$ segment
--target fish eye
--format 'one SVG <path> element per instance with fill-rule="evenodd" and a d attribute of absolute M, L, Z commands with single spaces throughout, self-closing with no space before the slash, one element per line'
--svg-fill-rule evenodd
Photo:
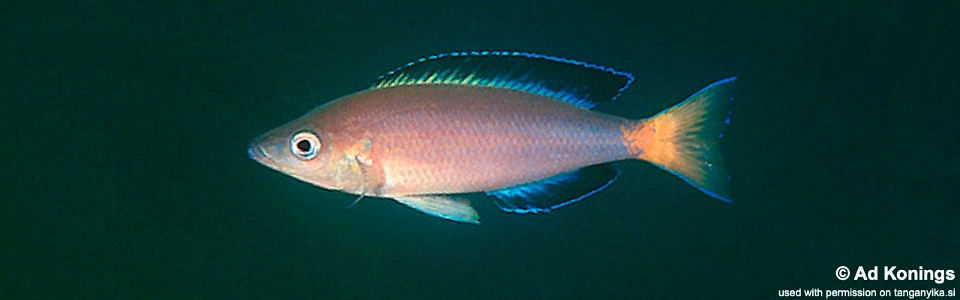
<path fill-rule="evenodd" d="M 317 156 L 321 143 L 319 138 L 315 133 L 308 131 L 301 131 L 294 135 L 291 140 L 291 152 L 298 158 L 304 160 L 310 160 Z"/>

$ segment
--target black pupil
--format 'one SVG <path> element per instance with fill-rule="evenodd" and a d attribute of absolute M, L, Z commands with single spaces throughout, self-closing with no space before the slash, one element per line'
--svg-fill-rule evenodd
<path fill-rule="evenodd" d="M 297 149 L 302 153 L 306 153 L 311 151 L 312 146 L 310 142 L 306 140 L 302 140 L 296 143 L 296 145 Z"/>

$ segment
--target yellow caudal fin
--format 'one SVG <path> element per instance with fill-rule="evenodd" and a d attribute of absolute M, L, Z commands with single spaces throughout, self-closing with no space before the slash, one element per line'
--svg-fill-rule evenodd
<path fill-rule="evenodd" d="M 625 144 L 634 158 L 648 161 L 682 178 L 708 195 L 730 203 L 729 181 L 720 152 L 719 143 L 725 126 L 729 124 L 731 96 L 729 91 L 735 76 L 711 84 L 682 102 L 652 117 L 622 127 Z"/>

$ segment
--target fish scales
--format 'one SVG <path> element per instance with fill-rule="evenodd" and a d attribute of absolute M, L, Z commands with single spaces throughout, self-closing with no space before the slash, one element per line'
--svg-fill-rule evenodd
<path fill-rule="evenodd" d="M 349 116 L 354 130 L 372 141 L 371 155 L 375 166 L 381 167 L 385 178 L 381 191 L 383 196 L 474 192 L 503 188 L 517 182 L 533 181 L 588 165 L 626 158 L 630 155 L 623 143 L 620 127 L 627 120 L 617 117 L 598 113 L 534 94 L 511 90 L 472 86 L 429 85 L 425 86 L 401 86 L 367 91 L 344 98 L 332 112 Z"/>
<path fill-rule="evenodd" d="M 730 114 L 732 77 L 712 83 L 681 102 L 649 118 L 633 120 L 589 110 L 598 104 L 612 101 L 623 93 L 634 79 L 631 74 L 602 66 L 557 57 L 512 51 L 474 51 L 432 55 L 407 64 L 383 75 L 371 88 L 326 103 L 303 116 L 258 136 L 247 149 L 248 156 L 265 166 L 317 186 L 356 195 L 387 198 L 430 215 L 462 223 L 479 224 L 479 215 L 464 193 L 481 192 L 502 211 L 520 214 L 549 212 L 594 195 L 616 181 L 621 173 L 614 162 L 628 160 L 646 161 L 677 176 L 709 196 L 730 203 L 729 179 L 719 148 Z"/>

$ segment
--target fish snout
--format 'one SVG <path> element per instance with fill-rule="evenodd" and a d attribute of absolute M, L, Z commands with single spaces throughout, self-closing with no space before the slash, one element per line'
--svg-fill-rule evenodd
<path fill-rule="evenodd" d="M 247 149 L 247 153 L 250 158 L 262 164 L 270 166 L 272 162 L 269 156 L 264 149 L 264 148 L 257 143 L 251 143 Z"/>

